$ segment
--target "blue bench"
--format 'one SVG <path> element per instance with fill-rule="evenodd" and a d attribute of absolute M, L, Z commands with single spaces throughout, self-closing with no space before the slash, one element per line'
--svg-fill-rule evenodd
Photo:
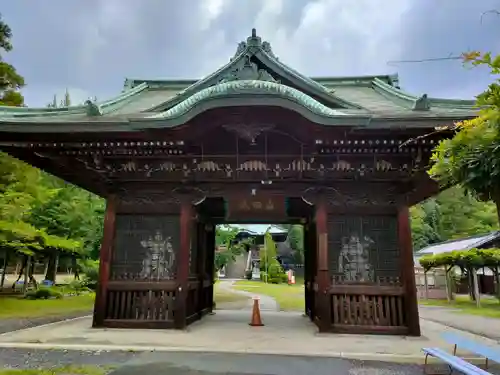
<path fill-rule="evenodd" d="M 490 373 L 466 361 L 465 360 L 438 348 L 423 348 L 422 350 L 425 354 L 424 373 L 429 374 L 427 370 L 428 362 L 428 355 L 437 358 L 445 362 L 448 366 L 450 370 L 450 374 L 455 370 L 459 371 L 466 375 L 491 375 Z"/>
<path fill-rule="evenodd" d="M 500 347 L 492 347 L 460 335 L 450 332 L 444 332 L 441 336 L 444 340 L 454 346 L 453 355 L 456 355 L 457 347 L 461 348 L 485 358 L 485 367 L 487 370 L 489 359 L 500 364 Z"/>

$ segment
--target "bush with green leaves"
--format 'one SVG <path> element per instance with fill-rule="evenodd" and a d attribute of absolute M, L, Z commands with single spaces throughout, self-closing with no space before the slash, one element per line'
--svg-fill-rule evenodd
<path fill-rule="evenodd" d="M 82 282 L 83 286 L 92 290 L 96 290 L 99 274 L 99 261 L 89 260 L 85 260 L 80 263 L 81 269 L 84 275 Z"/>
<path fill-rule="evenodd" d="M 24 296 L 25 299 L 30 299 L 34 300 L 39 299 L 53 299 L 51 298 L 59 299 L 63 298 L 63 294 L 56 288 L 50 287 L 42 287 L 38 289 L 26 292 Z"/>

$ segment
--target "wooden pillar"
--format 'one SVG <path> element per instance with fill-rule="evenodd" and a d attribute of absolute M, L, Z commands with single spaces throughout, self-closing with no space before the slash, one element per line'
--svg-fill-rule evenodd
<path fill-rule="evenodd" d="M 310 222 L 304 225 L 303 248 L 304 246 L 304 289 L 305 309 L 304 313 L 306 316 L 310 316 L 310 297 L 309 299 L 311 284 L 310 276 L 311 256 L 311 251 L 314 251 L 316 249 L 309 250 L 309 246 L 310 240 L 309 242 L 310 230 Z"/>
<path fill-rule="evenodd" d="M 207 234 L 204 222 L 197 222 L 197 245 L 198 249 L 197 270 L 197 275 L 199 284 L 198 297 L 198 314 L 200 319 L 202 317 L 206 308 L 207 301 L 206 301 L 204 284 L 205 278 L 206 265 L 207 251 L 206 240 Z"/>
<path fill-rule="evenodd" d="M 112 195 L 107 198 L 106 208 L 103 226 L 103 235 L 101 243 L 99 259 L 100 259 L 99 270 L 99 276 L 97 286 L 94 308 L 93 320 L 92 327 L 103 327 L 107 304 L 107 294 L 108 284 L 110 277 L 110 270 L 112 255 L 114 244 L 116 217 L 116 197 Z"/>
<path fill-rule="evenodd" d="M 317 279 L 318 289 L 315 301 L 317 306 L 316 313 L 320 318 L 318 327 L 320 332 L 328 332 L 331 328 L 331 324 L 330 289 L 329 264 L 328 259 L 328 244 L 327 221 L 327 212 L 326 203 L 323 198 L 320 198 L 317 204 L 315 216 L 317 239 L 317 269 L 316 273 Z"/>
<path fill-rule="evenodd" d="M 180 247 L 177 262 L 177 272 L 176 276 L 177 280 L 177 284 L 176 307 L 174 315 L 174 320 L 175 328 L 180 329 L 184 329 L 187 324 L 187 304 L 188 292 L 189 270 L 189 263 L 191 240 L 191 226 L 192 206 L 190 200 L 183 197 L 181 201 L 180 214 Z"/>
<path fill-rule="evenodd" d="M 410 215 L 408 206 L 402 206 L 398 208 L 398 234 L 401 265 L 401 278 L 405 291 L 405 295 L 404 299 L 405 303 L 405 311 L 406 321 L 408 328 L 408 334 L 411 336 L 420 336 L 421 334 L 420 329 L 418 307 L 418 302 L 415 275 L 411 229 L 410 224 Z"/>
<path fill-rule="evenodd" d="M 215 256 L 215 244 L 216 228 L 214 224 L 210 224 L 210 230 L 207 230 L 206 235 L 206 249 L 207 247 L 206 256 L 206 277 L 208 277 L 211 285 L 207 291 L 208 295 L 207 302 L 208 306 L 208 310 L 211 314 L 213 312 L 214 296 L 214 284 L 215 270 L 214 266 Z"/>

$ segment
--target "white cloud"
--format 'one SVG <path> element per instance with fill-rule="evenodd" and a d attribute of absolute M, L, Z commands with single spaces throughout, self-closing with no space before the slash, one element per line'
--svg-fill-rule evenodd
<path fill-rule="evenodd" d="M 202 0 L 175 1 L 175 6 L 164 0 L 149 0 L 145 3 L 134 0 L 89 0 L 84 3 L 51 0 L 50 5 L 37 5 L 31 13 L 24 12 L 29 0 L 18 0 L 7 4 L 1 11 L 15 32 L 15 51 L 7 56 L 27 79 L 26 96 L 30 105 L 34 94 L 46 97 L 35 102 L 49 102 L 54 91 L 52 87 L 70 86 L 92 93 L 103 99 L 120 92 L 124 77 L 153 78 L 196 78 L 210 73 L 228 61 L 235 51 L 237 43 L 249 36 L 251 28 L 255 27 L 259 36 L 271 43 L 274 51 L 283 62 L 308 75 L 332 76 L 393 73 L 399 70 L 404 87 L 413 92 L 426 92 L 430 95 L 452 92 L 454 97 L 471 87 L 484 87 L 489 77 L 478 77 L 477 73 L 465 74 L 460 66 L 449 70 L 450 64 L 427 64 L 388 66 L 386 61 L 424 58 L 466 50 L 470 45 L 487 51 L 499 43 L 495 38 L 498 22 L 480 23 L 476 20 L 484 10 L 492 8 L 494 0 L 475 2 L 468 0 L 441 0 L 443 6 L 436 10 L 434 0 Z M 468 28 L 456 29 L 456 20 Z"/>
<path fill-rule="evenodd" d="M 199 26 L 201 31 L 208 30 L 212 24 L 212 22 L 218 18 L 224 10 L 225 5 L 227 4 L 227 0 L 203 0 L 200 5 L 201 9 L 201 21 Z"/>

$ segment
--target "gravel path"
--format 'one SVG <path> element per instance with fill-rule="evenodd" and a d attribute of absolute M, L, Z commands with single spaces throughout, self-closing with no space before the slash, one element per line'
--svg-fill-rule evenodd
<path fill-rule="evenodd" d="M 109 366 L 118 367 L 130 360 L 139 355 L 140 353 L 111 351 L 77 351 L 55 350 L 39 350 L 13 349 L 9 348 L 0 350 L 0 368 L 34 369 L 46 369 L 54 367 L 62 367 L 70 365 L 79 366 L 91 365 L 100 366 Z"/>
<path fill-rule="evenodd" d="M 4 368 L 33 369 L 60 367 L 67 365 L 82 366 L 82 365 L 109 366 L 116 368 L 109 375 L 132 375 L 143 374 L 166 375 L 300 375 L 308 374 L 327 375 L 422 375 L 422 368 L 417 365 L 395 364 L 380 362 L 366 362 L 335 358 L 321 358 L 257 355 L 206 353 L 183 353 L 145 352 L 141 353 L 110 351 L 91 351 L 29 350 L 5 349 L 0 352 L 0 366 Z"/>
<path fill-rule="evenodd" d="M 85 316 L 91 315 L 93 311 L 85 311 L 81 312 L 77 312 L 70 314 L 61 315 L 45 317 L 23 318 L 18 318 L 0 319 L 0 334 L 33 327 L 51 323 Z"/>

